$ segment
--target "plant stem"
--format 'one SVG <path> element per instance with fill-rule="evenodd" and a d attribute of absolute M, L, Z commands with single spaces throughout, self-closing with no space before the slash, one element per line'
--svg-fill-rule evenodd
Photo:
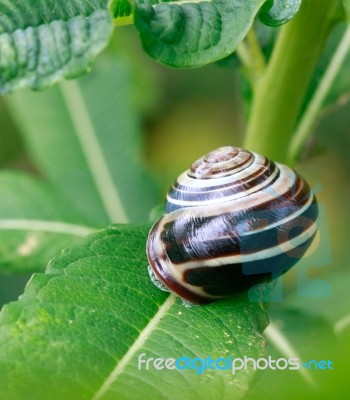
<path fill-rule="evenodd" d="M 131 16 L 119 17 L 114 19 L 113 21 L 113 25 L 116 27 L 124 26 L 128 25 L 132 25 L 134 23 L 134 19 L 133 15 L 129 15 Z"/>
<path fill-rule="evenodd" d="M 256 89 L 246 133 L 245 147 L 264 154 L 278 161 L 285 161 L 289 142 L 296 124 L 305 94 L 328 35 L 334 23 L 338 2 L 333 0 L 303 0 L 301 8 L 297 16 L 282 28 L 264 77 L 260 81 Z"/>
<path fill-rule="evenodd" d="M 308 137 L 312 132 L 312 128 L 321 109 L 323 103 L 335 79 L 337 74 L 350 50 L 350 24 L 345 31 L 341 41 L 319 85 L 315 92 L 311 101 L 299 124 L 290 144 L 288 152 L 288 159 L 290 163 L 294 163 L 301 152 L 303 145 Z"/>
<path fill-rule="evenodd" d="M 249 75 L 249 78 L 254 89 L 259 82 L 264 73 L 266 66 L 266 61 L 263 53 L 258 39 L 255 32 L 253 26 L 249 31 L 244 41 L 240 43 L 237 49 L 237 54 L 247 71 Z"/>
<path fill-rule="evenodd" d="M 247 38 L 246 37 L 248 48 L 250 49 L 251 59 L 252 59 L 253 73 L 256 82 L 258 81 L 265 71 L 266 65 L 266 60 L 260 45 L 259 40 L 254 29 L 253 28 L 248 31 Z"/>

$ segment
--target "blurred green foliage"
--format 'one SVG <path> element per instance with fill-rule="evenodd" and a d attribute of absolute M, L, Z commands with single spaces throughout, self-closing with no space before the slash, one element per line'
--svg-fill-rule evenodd
<path fill-rule="evenodd" d="M 163 201 L 165 191 L 177 175 L 189 166 L 191 162 L 207 151 L 222 145 L 241 145 L 245 126 L 245 105 L 241 95 L 243 79 L 235 63 L 219 63 L 196 70 L 177 71 L 160 66 L 147 58 L 131 29 L 126 28 L 117 35 L 125 40 L 118 39 L 110 45 L 107 52 L 117 58 L 120 53 L 125 54 L 126 49 L 138 72 L 131 77 L 135 88 L 133 95 L 138 110 L 135 116 L 139 121 L 140 137 L 133 137 L 132 149 L 138 148 L 137 156 L 151 172 L 160 190 L 154 189 L 154 193 L 160 193 L 146 206 L 149 211 Z M 319 202 L 325 205 L 328 215 L 333 257 L 333 264 L 315 273 L 319 278 L 341 280 L 349 284 L 349 276 L 346 272 L 349 268 L 348 229 L 350 225 L 349 198 L 350 160 L 349 156 L 350 134 L 350 106 L 348 102 L 350 57 L 348 58 L 327 104 L 328 108 L 323 113 L 312 138 L 305 149 L 305 157 L 297 168 L 310 183 L 312 187 L 322 187 L 317 194 Z M 8 112 L 5 99 L 0 101 L 0 166 L 15 169 L 43 179 L 32 153 L 23 144 L 24 133 L 16 127 L 17 114 Z M 303 346 L 317 346 L 317 354 L 322 357 L 322 340 L 334 340 L 334 331 L 329 321 L 329 315 L 320 314 L 318 307 L 310 307 L 305 314 L 302 305 L 291 302 L 290 308 L 271 311 L 291 325 L 296 323 L 289 320 L 296 317 L 301 327 L 297 339 L 301 344 L 297 347 L 304 353 Z M 348 343 L 349 331 L 345 329 L 334 347 L 327 341 L 327 353 L 334 361 L 338 372 L 324 382 L 323 392 L 316 395 L 317 399 L 340 398 L 349 387 L 346 377 L 349 370 L 348 361 L 350 354 Z M 22 291 L 28 275 L 14 277 L 0 277 L 0 303 L 5 303 L 16 298 Z M 295 291 L 295 276 L 291 272 L 284 279 L 289 294 Z M 339 309 L 339 297 L 334 294 L 326 300 L 330 308 Z M 115 114 L 109 113 L 107 123 L 113 124 Z M 288 379 L 282 383 L 286 389 L 294 382 Z M 328 46 L 333 47 L 337 37 L 335 32 Z M 96 77 L 92 74 L 84 78 L 87 84 Z M 123 178 L 126 184 L 130 178 L 125 171 Z M 323 332 L 327 337 L 317 338 L 317 332 Z M 343 291 L 344 299 L 349 300 L 349 292 Z M 319 71 L 324 69 L 325 61 L 321 60 Z M 309 334 L 318 341 L 307 340 Z M 135 202 L 134 198 L 127 198 L 126 202 Z M 265 378 L 258 384 L 266 385 Z M 298 395 L 303 396 L 302 390 Z"/>
<path fill-rule="evenodd" d="M 179 70 L 168 69 L 150 61 L 143 52 L 131 28 L 124 28 L 123 40 L 114 41 L 107 50 L 117 56 L 123 46 L 138 65 L 142 65 L 144 73 L 137 75 L 139 81 L 136 87 L 135 98 L 143 107 L 143 147 L 144 157 L 160 187 L 160 194 L 154 206 L 163 201 L 165 191 L 177 175 L 199 156 L 211 149 L 226 144 L 241 145 L 245 123 L 244 106 L 241 99 L 241 87 L 242 79 L 237 68 L 216 64 L 196 70 Z M 349 177 L 349 163 L 348 152 L 350 137 L 348 128 L 350 106 L 340 103 L 337 107 L 325 114 L 318 126 L 312 141 L 313 155 L 303 162 L 298 168 L 313 186 L 321 183 L 323 189 L 317 196 L 327 207 L 330 214 L 332 243 L 338 269 L 348 265 L 344 257 L 346 252 L 346 242 L 343 235 L 350 221 L 346 210 L 348 195 L 336 196 L 335 193 L 346 193 L 350 190 L 344 183 Z M 17 116 L 9 114 L 4 101 L 0 101 L 1 132 L 0 165 L 26 171 L 37 176 L 37 170 L 23 144 L 14 122 Z M 93 74 L 83 79 L 94 79 Z M 146 89 L 145 84 L 152 87 L 151 91 Z"/>

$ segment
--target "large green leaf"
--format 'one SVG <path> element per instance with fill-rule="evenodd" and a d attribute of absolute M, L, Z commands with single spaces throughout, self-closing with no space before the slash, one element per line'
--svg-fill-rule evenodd
<path fill-rule="evenodd" d="M 84 218 L 65 201 L 50 189 L 47 184 L 21 173 L 2 171 L 0 175 L 0 186 L 1 190 L 0 203 L 0 272 L 5 273 L 43 271 L 49 259 L 60 253 L 62 249 L 70 245 L 75 241 L 93 231 L 92 227 L 82 225 Z"/>
<path fill-rule="evenodd" d="M 132 62 L 120 53 L 118 58 L 114 54 L 104 53 L 99 59 L 92 73 L 75 81 L 63 83 L 42 93 L 36 93 L 28 91 L 9 96 L 7 102 L 23 136 L 33 161 L 53 185 L 57 191 L 63 194 L 84 217 L 84 223 L 102 227 L 112 222 L 146 221 L 150 210 L 156 202 L 156 190 L 142 164 L 141 151 L 140 107 L 136 84 L 139 79 Z"/>
<path fill-rule="evenodd" d="M 246 295 L 216 302 L 206 306 L 184 307 L 178 298 L 160 291 L 151 282 L 148 276 L 145 243 L 147 228 L 119 225 L 89 236 L 79 244 L 75 245 L 50 263 L 45 274 L 35 274 L 20 300 L 5 306 L 0 317 L 0 384 L 2 397 L 13 400 L 26 398 L 45 399 L 138 399 L 142 397 L 151 399 L 218 399 L 240 399 L 246 391 L 253 374 L 252 369 L 240 370 L 234 377 L 230 370 L 208 370 L 199 375 L 193 370 L 172 370 L 138 369 L 137 359 L 140 354 L 146 353 L 146 357 L 210 357 L 244 356 L 259 357 L 265 344 L 261 334 L 266 324 L 266 313 L 260 303 L 249 302 Z"/>
<path fill-rule="evenodd" d="M 112 28 L 111 20 L 106 8 L 107 0 L 82 0 L 66 1 L 44 0 L 24 0 L 18 1 L 0 0 L 0 92 L 10 92 L 18 88 L 29 87 L 35 89 L 40 89 L 51 85 L 64 78 L 71 78 L 89 70 L 92 62 L 97 54 L 103 49 L 108 42 Z"/>
<path fill-rule="evenodd" d="M 265 0 L 212 0 L 208 1 L 196 0 L 165 1 L 157 0 L 136 0 L 134 20 L 140 34 L 144 49 L 151 56 L 162 63 L 176 67 L 198 67 L 226 57 L 234 51 L 239 43 L 243 39 L 251 25 L 259 9 Z M 112 11 L 117 19 L 125 16 L 126 4 L 125 0 L 115 0 L 112 4 Z"/>

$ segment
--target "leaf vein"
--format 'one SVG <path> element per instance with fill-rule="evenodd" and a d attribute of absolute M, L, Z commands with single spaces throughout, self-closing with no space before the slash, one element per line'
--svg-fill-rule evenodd
<path fill-rule="evenodd" d="M 159 309 L 158 311 L 143 330 L 126 353 L 122 359 L 118 362 L 116 366 L 96 393 L 92 399 L 97 400 L 101 399 L 108 390 L 113 383 L 124 370 L 127 365 L 135 354 L 141 348 L 148 338 L 148 335 L 154 330 L 168 310 L 173 304 L 176 298 L 175 294 L 171 294 Z"/>
<path fill-rule="evenodd" d="M 107 214 L 111 222 L 127 223 L 128 219 L 120 194 L 114 182 L 101 147 L 98 136 L 92 121 L 90 115 L 78 84 L 75 82 L 61 82 L 60 89 L 69 114 L 71 118 L 78 139 L 95 185 Z"/>

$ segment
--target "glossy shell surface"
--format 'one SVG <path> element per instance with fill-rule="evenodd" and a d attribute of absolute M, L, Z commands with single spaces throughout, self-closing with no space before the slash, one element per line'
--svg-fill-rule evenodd
<path fill-rule="evenodd" d="M 238 148 L 227 146 L 213 151 L 196 161 L 189 170 L 180 175 L 167 195 L 166 206 L 166 213 L 151 229 L 147 244 L 147 253 L 151 268 L 158 279 L 171 290 L 183 298 L 195 303 L 206 303 L 221 297 L 230 296 L 248 289 L 256 284 L 276 278 L 289 269 L 302 257 L 316 234 L 318 210 L 316 199 L 305 180 L 293 170 L 285 165 L 276 163 L 261 155 Z"/>

